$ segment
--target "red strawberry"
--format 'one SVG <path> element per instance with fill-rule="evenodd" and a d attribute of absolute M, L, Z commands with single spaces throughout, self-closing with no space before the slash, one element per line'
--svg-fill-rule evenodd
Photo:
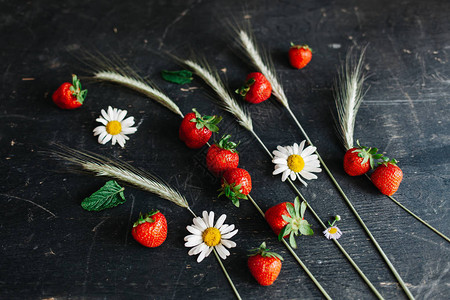
<path fill-rule="evenodd" d="M 291 47 L 289 50 L 289 59 L 291 66 L 297 69 L 301 69 L 305 67 L 311 60 L 312 56 L 312 50 L 306 45 L 296 45 L 291 42 Z"/>
<path fill-rule="evenodd" d="M 280 272 L 282 265 L 281 261 L 284 259 L 276 253 L 267 251 L 265 241 L 260 246 L 260 247 L 250 251 L 257 251 L 248 258 L 248 266 L 251 273 L 261 286 L 266 286 L 271 285 L 277 278 Z"/>
<path fill-rule="evenodd" d="M 345 171 L 348 175 L 353 176 L 358 176 L 364 174 L 374 167 L 374 160 L 382 157 L 382 154 L 375 154 L 379 150 L 376 148 L 369 148 L 364 146 L 360 146 L 358 141 L 358 147 L 355 147 L 348 150 L 344 156 L 343 165 Z"/>
<path fill-rule="evenodd" d="M 390 196 L 394 194 L 398 189 L 403 177 L 403 173 L 401 169 L 396 165 L 397 161 L 394 159 L 390 161 L 387 157 L 383 157 L 384 162 L 380 163 L 371 176 L 371 180 L 376 187 L 384 194 Z"/>
<path fill-rule="evenodd" d="M 167 236 L 167 223 L 166 219 L 163 214 L 157 210 L 153 210 L 144 216 L 140 214 L 139 218 L 134 224 L 132 230 L 132 235 L 136 241 L 144 246 L 153 248 L 161 245 L 165 240 Z"/>
<path fill-rule="evenodd" d="M 246 199 L 252 188 L 251 176 L 246 170 L 239 168 L 233 168 L 229 169 L 223 174 L 221 192 L 218 196 L 224 195 L 231 200 L 236 207 L 239 207 L 239 199 Z"/>
<path fill-rule="evenodd" d="M 276 235 L 278 235 L 278 239 L 280 240 L 289 236 L 290 243 L 293 248 L 297 247 L 294 236 L 303 235 L 312 235 L 313 232 L 308 221 L 304 220 L 304 213 L 307 207 L 305 200 L 300 205 L 300 200 L 296 196 L 294 203 L 286 202 L 281 203 L 270 208 L 266 211 L 265 216 L 266 220 Z"/>
<path fill-rule="evenodd" d="M 225 135 L 227 136 L 223 136 L 219 142 L 212 145 L 208 150 L 206 157 L 206 163 L 208 170 L 218 177 L 222 176 L 225 171 L 230 168 L 237 168 L 239 161 L 239 155 L 236 150 L 237 144 L 231 141 L 229 141 L 230 135 Z"/>
<path fill-rule="evenodd" d="M 201 148 L 203 146 L 208 142 L 213 132 L 217 132 L 219 129 L 216 125 L 221 121 L 222 117 L 210 116 L 201 116 L 195 109 L 191 109 L 194 111 L 192 113 L 188 113 L 184 118 L 180 126 L 179 131 L 179 138 L 184 141 L 187 147 L 195 149 Z"/>
<path fill-rule="evenodd" d="M 72 83 L 66 82 L 64 83 L 53 93 L 52 98 L 53 102 L 59 107 L 63 109 L 74 109 L 80 107 L 83 103 L 87 94 L 87 90 L 81 90 L 81 84 L 76 75 L 72 74 Z"/>
<path fill-rule="evenodd" d="M 272 88 L 270 83 L 263 74 L 258 72 L 249 73 L 245 81 L 245 84 L 239 89 L 235 92 L 239 94 L 248 102 L 256 104 L 262 102 L 266 100 L 271 96 Z"/>

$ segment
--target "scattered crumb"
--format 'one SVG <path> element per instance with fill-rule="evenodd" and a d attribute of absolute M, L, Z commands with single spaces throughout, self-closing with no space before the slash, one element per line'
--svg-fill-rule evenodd
<path fill-rule="evenodd" d="M 23 80 L 21 81 L 32 81 L 36 79 L 32 77 L 25 77 L 21 79 Z"/>
<path fill-rule="evenodd" d="M 115 26 L 113 29 L 114 34 L 115 33 L 119 32 L 118 31 L 118 30 Z"/>
<path fill-rule="evenodd" d="M 227 71 L 227 68 L 223 68 L 220 70 L 224 73 L 228 72 Z"/>
<path fill-rule="evenodd" d="M 251 19 L 251 16 L 247 14 L 247 15 L 244 16 L 244 19 Z"/>
<path fill-rule="evenodd" d="M 337 43 L 331 43 L 333 44 L 328 44 L 328 47 L 334 49 L 339 49 L 341 48 L 341 44 Z"/>
<path fill-rule="evenodd" d="M 144 43 L 147 44 L 148 42 L 148 40 L 146 39 L 144 39 Z"/>
<path fill-rule="evenodd" d="M 407 49 L 403 49 L 403 52 L 409 54 L 411 54 L 411 51 Z"/>
<path fill-rule="evenodd" d="M 13 146 L 17 143 L 13 140 L 11 140 L 10 145 Z"/>
<path fill-rule="evenodd" d="M 180 88 L 181 91 L 188 92 L 192 90 L 195 90 L 199 88 L 197 87 L 191 87 L 187 88 Z"/>
<path fill-rule="evenodd" d="M 56 255 L 50 247 L 49 249 L 50 251 L 43 254 L 46 256 L 52 255 Z"/>

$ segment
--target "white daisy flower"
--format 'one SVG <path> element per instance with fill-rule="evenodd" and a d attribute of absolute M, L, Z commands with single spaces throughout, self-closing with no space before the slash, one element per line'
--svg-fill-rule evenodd
<path fill-rule="evenodd" d="M 342 233 L 340 229 L 336 226 L 330 226 L 332 227 L 328 227 L 323 233 L 327 239 L 339 239 L 342 235 Z"/>
<path fill-rule="evenodd" d="M 99 135 L 98 140 L 99 144 L 105 144 L 111 140 L 112 140 L 112 145 L 116 145 L 116 141 L 123 148 L 127 139 L 128 140 L 127 134 L 132 134 L 136 132 L 137 128 L 133 127 L 134 123 L 134 117 L 129 117 L 124 119 L 128 111 L 110 107 L 109 105 L 107 113 L 103 108 L 101 111 L 101 116 L 95 120 L 101 123 L 104 125 L 96 127 L 93 131 L 95 136 Z"/>
<path fill-rule="evenodd" d="M 236 247 L 236 243 L 228 239 L 232 238 L 239 230 L 234 230 L 235 226 L 224 224 L 226 217 L 225 213 L 221 215 L 214 225 L 214 213 L 212 210 L 208 215 L 208 211 L 203 211 L 203 218 L 197 217 L 193 219 L 193 225 L 186 227 L 188 231 L 193 234 L 188 235 L 184 238 L 186 247 L 193 247 L 188 253 L 190 256 L 199 254 L 197 261 L 199 263 L 211 253 L 214 248 L 222 259 L 227 259 L 225 258 L 231 254 L 226 248 L 231 248 Z"/>
<path fill-rule="evenodd" d="M 321 172 L 320 163 L 317 155 L 313 154 L 317 148 L 313 146 L 304 147 L 306 141 L 304 140 L 299 145 L 296 143 L 292 146 L 281 147 L 283 146 L 277 146 L 277 150 L 273 150 L 274 157 L 272 161 L 276 165 L 272 175 L 276 175 L 282 173 L 282 179 L 283 183 L 290 175 L 291 180 L 295 180 L 297 178 L 307 187 L 307 183 L 302 178 L 309 180 L 318 178 L 313 172 L 317 173 Z"/>

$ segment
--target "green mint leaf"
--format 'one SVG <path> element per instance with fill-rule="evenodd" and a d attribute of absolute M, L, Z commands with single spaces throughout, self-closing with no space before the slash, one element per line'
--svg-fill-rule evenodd
<path fill-rule="evenodd" d="M 81 205 L 85 210 L 92 211 L 100 211 L 105 209 L 114 207 L 120 204 L 123 204 L 126 200 L 123 193 L 124 188 L 119 185 L 116 181 L 112 180 L 106 182 L 104 186 L 90 196 L 86 198 L 82 201 Z"/>
<path fill-rule="evenodd" d="M 190 83 L 193 79 L 192 74 L 191 72 L 186 70 L 176 71 L 172 71 L 163 70 L 161 73 L 162 78 L 167 81 L 178 84 L 183 84 Z"/>

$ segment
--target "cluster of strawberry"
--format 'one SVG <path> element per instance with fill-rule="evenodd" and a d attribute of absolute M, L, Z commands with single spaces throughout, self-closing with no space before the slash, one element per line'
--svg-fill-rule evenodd
<path fill-rule="evenodd" d="M 398 189 L 403 177 L 403 172 L 397 165 L 398 161 L 394 159 L 389 160 L 389 158 L 377 153 L 379 149 L 362 146 L 357 143 L 358 147 L 351 148 L 345 154 L 343 162 L 344 169 L 347 174 L 351 176 L 357 176 L 365 174 L 370 170 L 375 168 L 374 172 L 371 174 L 370 178 L 372 182 L 380 191 L 382 193 L 389 196 L 393 195 Z"/>

